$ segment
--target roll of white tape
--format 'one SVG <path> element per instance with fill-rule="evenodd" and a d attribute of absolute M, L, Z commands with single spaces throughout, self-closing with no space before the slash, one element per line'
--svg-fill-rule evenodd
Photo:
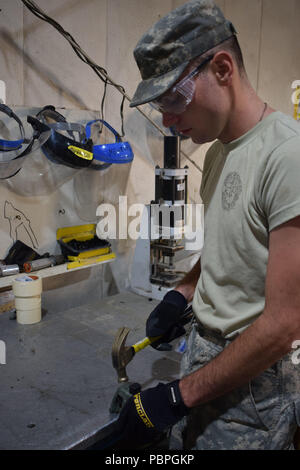
<path fill-rule="evenodd" d="M 15 303 L 17 318 L 18 323 L 25 324 L 31 324 L 39 322 L 41 319 L 41 303 L 42 281 L 38 276 L 32 275 L 22 275 L 24 276 L 19 276 L 13 280 L 12 287 L 15 298 Z"/>
<path fill-rule="evenodd" d="M 36 296 L 32 297 L 15 297 L 15 308 L 18 310 L 29 310 L 33 308 L 35 308 L 41 305 L 41 297 L 39 296 Z"/>
<path fill-rule="evenodd" d="M 35 275 L 23 275 L 16 277 L 13 281 L 12 288 L 13 286 L 13 292 L 15 296 L 25 297 L 29 297 L 41 294 L 42 290 L 42 279 Z"/>

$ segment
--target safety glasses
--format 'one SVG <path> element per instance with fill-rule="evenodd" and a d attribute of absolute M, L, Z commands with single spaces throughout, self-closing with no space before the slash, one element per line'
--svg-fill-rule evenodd
<path fill-rule="evenodd" d="M 195 91 L 196 87 L 194 77 L 200 72 L 203 67 L 213 59 L 214 55 L 209 56 L 185 77 L 175 85 L 168 91 L 158 99 L 151 102 L 154 108 L 163 113 L 179 114 L 183 113 L 188 105 L 192 101 Z"/>

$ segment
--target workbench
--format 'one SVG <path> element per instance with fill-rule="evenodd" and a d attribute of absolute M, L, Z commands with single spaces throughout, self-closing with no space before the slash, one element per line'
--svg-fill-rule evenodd
<path fill-rule="evenodd" d="M 43 312 L 42 322 L 32 325 L 20 325 L 8 311 L 0 315 L 0 340 L 4 341 L 6 346 L 6 364 L 0 364 L 0 450 L 77 449 L 87 448 L 102 436 L 102 428 L 107 433 L 112 417 L 108 411 L 114 394 L 118 387 L 117 375 L 112 366 L 111 355 L 112 344 L 118 328 L 124 326 L 131 328 L 127 341 L 128 346 L 145 337 L 145 323 L 148 316 L 158 302 L 130 292 L 126 292 L 58 313 L 53 311 Z M 181 354 L 175 350 L 164 352 L 156 351 L 150 346 L 136 354 L 126 369 L 130 381 L 140 383 L 143 389 L 156 385 L 159 381 L 168 382 L 178 378 Z"/>

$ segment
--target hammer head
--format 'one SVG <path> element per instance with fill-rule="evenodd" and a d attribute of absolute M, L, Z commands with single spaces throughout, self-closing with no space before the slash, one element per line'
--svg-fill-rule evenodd
<path fill-rule="evenodd" d="M 126 327 L 121 327 L 118 331 L 115 338 L 112 349 L 112 359 L 113 367 L 116 369 L 118 377 L 118 382 L 128 382 L 128 377 L 126 373 L 126 368 L 127 364 L 131 361 L 135 353 L 134 348 L 129 346 L 130 347 L 125 347 L 126 340 L 129 333 L 130 329 Z"/>

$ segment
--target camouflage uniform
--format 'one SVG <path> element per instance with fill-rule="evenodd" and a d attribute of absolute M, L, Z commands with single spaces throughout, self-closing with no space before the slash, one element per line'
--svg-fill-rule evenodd
<path fill-rule="evenodd" d="M 300 426 L 300 374 L 294 372 L 300 365 L 294 364 L 290 353 L 246 385 L 216 399 L 192 409 L 189 415 L 173 427 L 170 440 L 170 449 L 223 450 L 270 450 L 293 449 L 293 440 L 298 422 Z M 195 322 L 188 340 L 188 346 L 183 358 L 181 366 L 181 377 L 199 369 L 209 362 L 225 348 L 231 342 L 209 331 L 202 328 Z"/>

